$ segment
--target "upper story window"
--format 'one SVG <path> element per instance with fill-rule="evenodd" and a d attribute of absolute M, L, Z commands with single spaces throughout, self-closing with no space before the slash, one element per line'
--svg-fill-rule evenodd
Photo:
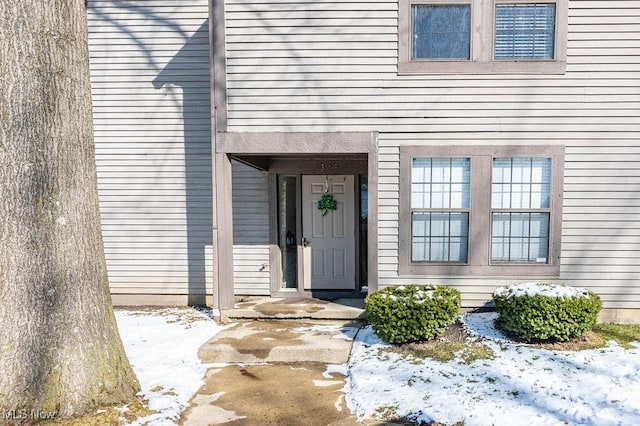
<path fill-rule="evenodd" d="M 412 6 L 412 59 L 453 59 L 468 60 L 470 56 L 470 43 L 471 9 L 470 5 L 440 5 L 420 4 Z"/>
<path fill-rule="evenodd" d="M 419 74 L 434 73 L 445 74 L 468 73 L 541 73 L 560 74 L 565 72 L 566 64 L 567 0 L 546 0 L 537 3 L 529 0 L 401 0 L 399 14 L 399 60 L 398 69 L 400 74 Z"/>

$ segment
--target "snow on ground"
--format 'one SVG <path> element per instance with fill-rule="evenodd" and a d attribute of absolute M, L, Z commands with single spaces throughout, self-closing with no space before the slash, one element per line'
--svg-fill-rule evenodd
<path fill-rule="evenodd" d="M 490 347 L 496 356 L 494 360 L 478 360 L 467 365 L 458 359 L 445 363 L 428 359 L 403 359 L 400 354 L 385 351 L 389 346 L 378 339 L 369 326 L 360 331 L 356 338 L 349 365 L 349 374 L 346 387 L 348 408 L 360 418 L 385 414 L 400 417 L 406 416 L 418 422 L 436 421 L 447 424 L 464 422 L 465 426 L 478 425 L 576 425 L 623 425 L 640 424 L 640 349 L 625 350 L 613 342 L 601 349 L 578 351 L 551 351 L 513 343 L 494 327 L 495 313 L 474 313 L 462 317 L 468 330 L 481 337 L 480 342 Z"/>
<path fill-rule="evenodd" d="M 224 328 L 215 323 L 207 314 L 194 309 L 168 308 L 167 309 L 132 311 L 115 311 L 120 334 L 128 357 L 141 386 L 143 398 L 149 400 L 149 408 L 159 412 L 137 420 L 133 425 L 150 424 L 156 426 L 175 425 L 181 413 L 187 406 L 189 400 L 204 383 L 203 379 L 207 367 L 201 363 L 197 353 L 200 346 Z"/>

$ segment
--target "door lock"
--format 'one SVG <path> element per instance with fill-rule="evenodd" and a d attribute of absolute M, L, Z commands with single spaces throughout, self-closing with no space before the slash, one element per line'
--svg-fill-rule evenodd
<path fill-rule="evenodd" d="M 302 242 L 302 246 L 305 247 L 309 247 L 310 245 L 310 240 L 309 240 L 305 237 L 303 237 Z"/>

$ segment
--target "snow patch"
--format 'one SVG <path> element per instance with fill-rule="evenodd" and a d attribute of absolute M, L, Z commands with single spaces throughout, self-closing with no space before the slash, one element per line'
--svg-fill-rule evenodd
<path fill-rule="evenodd" d="M 157 425 L 175 425 L 181 413 L 187 406 L 190 399 L 204 383 L 203 379 L 206 372 L 206 366 L 201 363 L 197 353 L 200 346 L 224 328 L 216 324 L 210 316 L 194 309 L 164 309 L 156 311 L 115 311 L 121 338 L 127 355 L 140 383 L 142 396 L 149 401 L 149 408 L 160 412 L 137 420 L 132 425 L 152 424 Z"/>
<path fill-rule="evenodd" d="M 390 346 L 378 339 L 371 327 L 366 327 L 357 335 L 349 364 L 349 374 L 345 388 L 347 406 L 360 419 L 378 416 L 386 411 L 392 417 L 407 417 L 419 423 L 438 422 L 448 424 L 463 422 L 466 426 L 498 424 L 521 425 L 559 425 L 568 424 L 605 425 L 640 424 L 640 353 L 640 349 L 625 350 L 614 343 L 602 349 L 578 351 L 551 351 L 510 342 L 494 325 L 496 313 L 473 313 L 461 317 L 465 327 L 476 336 L 478 341 L 492 349 L 496 358 L 492 360 L 478 360 L 466 365 L 460 358 L 447 362 L 440 362 L 427 358 L 406 360 L 399 354 L 385 350 Z"/>
<path fill-rule="evenodd" d="M 506 298 L 528 296 L 534 296 L 538 295 L 550 297 L 563 297 L 567 298 L 590 297 L 588 292 L 585 288 L 565 286 L 560 285 L 535 282 L 527 282 L 498 288 L 493 292 L 494 296 Z"/>

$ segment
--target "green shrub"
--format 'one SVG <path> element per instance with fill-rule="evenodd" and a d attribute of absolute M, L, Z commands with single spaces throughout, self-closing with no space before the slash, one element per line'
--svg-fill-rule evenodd
<path fill-rule="evenodd" d="M 582 288 L 568 287 L 551 284 L 525 283 L 496 289 L 493 298 L 496 310 L 499 315 L 499 323 L 503 329 L 526 341 L 541 340 L 566 341 L 582 335 L 594 326 L 602 306 L 600 299 L 595 293 Z"/>
<path fill-rule="evenodd" d="M 458 291 L 447 287 L 408 285 L 409 286 L 388 287 L 370 295 L 365 299 L 367 318 L 377 335 L 388 343 L 398 344 L 430 340 L 442 334 L 444 330 L 456 320 L 460 307 L 460 295 Z"/>

